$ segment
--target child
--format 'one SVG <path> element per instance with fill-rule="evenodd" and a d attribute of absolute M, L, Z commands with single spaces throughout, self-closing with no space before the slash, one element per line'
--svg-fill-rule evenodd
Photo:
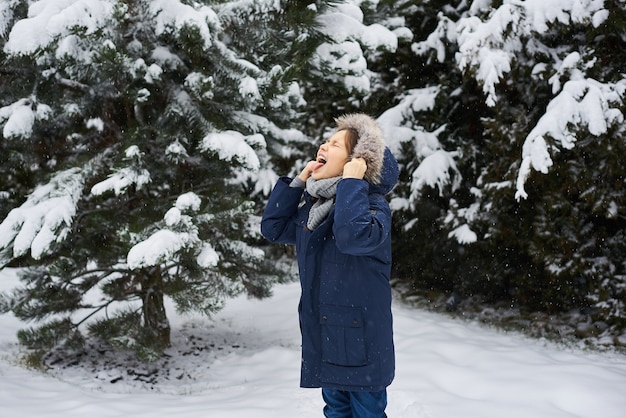
<path fill-rule="evenodd" d="M 393 381 L 395 366 L 392 325 L 390 277 L 391 263 L 391 212 L 385 196 L 396 184 L 398 177 L 398 163 L 385 145 L 381 129 L 372 118 L 364 114 L 349 114 L 336 119 L 338 129 L 319 149 L 316 156 L 295 179 L 281 178 L 273 189 L 261 221 L 261 232 L 270 242 L 295 244 L 301 285 L 301 296 L 298 310 L 302 337 L 301 387 L 314 388 L 321 387 L 325 404 L 324 411 L 325 417 L 384 418 L 387 401 L 386 387 Z M 304 203 L 300 205 L 304 193 Z"/>

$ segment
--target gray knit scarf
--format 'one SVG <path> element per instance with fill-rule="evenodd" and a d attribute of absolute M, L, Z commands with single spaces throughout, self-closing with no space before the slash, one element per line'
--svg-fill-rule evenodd
<path fill-rule="evenodd" d="M 335 202 L 335 198 L 337 190 L 337 186 L 342 177 L 338 176 L 336 177 L 317 180 L 309 177 L 306 183 L 306 191 L 313 197 L 317 199 L 310 210 L 307 223 L 307 227 L 311 232 L 316 228 L 325 220 L 332 208 Z"/>

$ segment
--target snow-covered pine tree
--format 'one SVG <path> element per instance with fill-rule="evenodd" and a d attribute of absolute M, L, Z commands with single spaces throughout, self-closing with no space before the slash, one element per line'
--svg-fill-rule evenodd
<path fill-rule="evenodd" d="M 3 220 L 0 226 L 0 267 L 21 267 L 23 286 L 1 297 L 0 308 L 22 319 L 40 321 L 40 326 L 19 332 L 20 341 L 30 348 L 41 350 L 83 344 L 85 330 L 121 347 L 132 348 L 145 359 L 156 358 L 169 343 L 169 325 L 162 298 L 171 297 L 180 311 L 194 310 L 209 314 L 221 308 L 225 299 L 243 292 L 256 296 L 266 296 L 272 283 L 280 279 L 254 244 L 260 239 L 251 196 L 267 190 L 276 177 L 271 168 L 267 142 L 294 144 L 307 139 L 299 132 L 286 128 L 302 101 L 297 85 L 283 81 L 288 68 L 270 59 L 255 61 L 256 57 L 239 50 L 231 38 L 250 22 L 229 19 L 229 3 L 211 5 L 174 0 L 126 1 L 100 0 L 59 2 L 51 0 L 31 1 L 11 0 L 0 6 L 3 57 L 0 106 L 1 148 L 11 163 L 2 166 Z M 253 16 L 254 28 L 263 34 L 265 24 L 282 16 L 276 2 L 237 2 L 239 16 Z M 271 25 L 276 48 L 287 48 L 290 27 Z M 258 22 L 260 8 L 266 21 Z"/>
<path fill-rule="evenodd" d="M 396 199 L 397 213 L 406 230 L 430 217 L 435 236 L 469 244 L 462 248 L 463 257 L 451 257 L 450 261 L 433 267 L 431 261 L 413 265 L 416 287 L 422 287 L 420 268 L 439 272 L 441 286 L 430 280 L 426 286 L 492 295 L 497 300 L 512 300 L 525 308 L 554 312 L 590 306 L 597 317 L 614 326 L 605 335 L 617 335 L 624 328 L 624 264 L 623 260 L 624 200 L 624 97 L 623 50 L 618 47 L 626 41 L 625 4 L 619 1 L 560 1 L 522 2 L 485 0 L 470 2 L 430 2 L 417 6 L 416 25 L 409 25 L 416 35 L 417 74 L 437 93 L 432 111 L 425 112 L 423 106 L 410 107 L 403 101 L 388 111 L 388 119 L 401 121 L 408 129 L 437 132 L 437 140 L 404 142 L 405 157 L 415 155 L 409 200 Z M 455 192 L 453 180 L 459 178 L 441 169 L 447 165 L 426 166 L 429 158 L 418 153 L 430 152 L 434 146 L 450 152 L 462 180 Z M 431 70 L 421 70 L 419 57 L 429 58 Z M 400 264 L 410 262 L 410 254 L 395 260 Z M 437 116 L 449 119 L 441 131 L 442 122 Z M 431 210 L 419 210 L 429 201 Z M 442 191 L 437 201 L 429 197 Z M 428 23 L 436 15 L 438 24 Z"/>
<path fill-rule="evenodd" d="M 599 314 L 596 318 L 616 325 L 607 335 L 619 333 L 624 325 L 624 292 L 624 262 L 620 255 L 624 249 L 623 233 L 624 219 L 619 213 L 626 203 L 623 193 L 624 151 L 623 122 L 626 81 L 619 67 L 625 53 L 615 51 L 615 46 L 626 39 L 625 15 L 626 7 L 622 2 L 553 2 L 543 5 L 506 3 L 494 10 L 474 8 L 482 23 L 465 19 L 459 44 L 463 57 L 458 60 L 482 85 L 489 105 L 495 110 L 493 117 L 486 122 L 492 137 L 490 157 L 483 177 L 485 197 L 481 205 L 487 215 L 479 222 L 490 239 L 509 249 L 513 262 L 508 267 L 507 290 L 526 307 L 552 312 L 590 306 Z M 521 150 L 521 158 L 512 158 L 514 149 Z M 504 181 L 510 182 L 508 187 L 492 187 Z M 511 187 L 515 187 L 515 202 L 511 198 Z M 475 46 L 483 44 L 483 53 Z M 506 156 L 497 163 L 497 155 Z"/>
<path fill-rule="evenodd" d="M 322 40 L 316 47 L 311 60 L 301 71 L 299 80 L 303 90 L 303 96 L 307 102 L 306 115 L 307 120 L 306 131 L 315 141 L 315 148 L 308 154 L 309 158 L 320 143 L 335 125 L 334 119 L 342 114 L 359 111 L 369 113 L 373 116 L 377 116 L 377 108 L 369 106 L 367 98 L 372 92 L 377 75 L 373 73 L 370 66 L 373 61 L 369 58 L 385 51 L 392 53 L 396 51 L 399 37 L 380 21 L 367 21 L 368 3 L 357 0 L 347 1 L 331 1 L 327 7 L 318 7 L 319 13 L 315 21 L 316 29 L 316 37 Z"/>
<path fill-rule="evenodd" d="M 485 107 L 480 105 L 480 98 L 472 80 L 463 79 L 461 71 L 445 59 L 456 52 L 453 42 L 435 40 L 453 28 L 453 19 L 460 17 L 465 3 L 456 5 L 446 1 L 413 2 L 409 1 L 378 2 L 376 9 L 370 12 L 369 19 L 377 19 L 390 28 L 402 40 L 396 53 L 383 53 L 370 57 L 372 70 L 377 74 L 368 105 L 376 109 L 388 141 L 400 163 L 401 177 L 391 202 L 394 213 L 394 244 L 395 276 L 420 293 L 425 289 L 452 290 L 462 281 L 458 278 L 471 275 L 473 270 L 466 270 L 460 259 L 467 255 L 466 247 L 447 235 L 454 231 L 444 223 L 449 206 L 468 199 L 469 182 L 476 177 L 474 173 L 475 166 L 465 164 L 468 159 L 458 158 L 463 154 L 476 155 L 476 148 L 481 140 L 481 126 L 479 122 Z M 444 8 L 448 15 L 444 20 L 440 12 Z"/>

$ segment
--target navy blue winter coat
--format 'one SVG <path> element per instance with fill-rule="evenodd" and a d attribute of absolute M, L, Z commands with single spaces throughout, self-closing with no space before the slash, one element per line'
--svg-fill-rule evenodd
<path fill-rule="evenodd" d="M 269 240 L 276 243 L 295 244 L 302 292 L 298 310 L 302 337 L 301 387 L 320 387 L 352 391 L 377 391 L 385 389 L 394 379 L 395 365 L 392 323 L 390 278 L 391 264 L 391 212 L 385 195 L 391 191 L 398 179 L 398 165 L 390 151 L 386 148 L 379 186 L 363 180 L 350 178 L 341 180 L 338 185 L 335 204 L 327 219 L 311 233 L 305 227 L 312 203 L 309 194 L 304 193 L 304 204 L 300 205 L 304 190 L 289 186 L 291 179 L 282 177 L 275 186 L 263 215 L 261 226 L 262 234 Z"/>

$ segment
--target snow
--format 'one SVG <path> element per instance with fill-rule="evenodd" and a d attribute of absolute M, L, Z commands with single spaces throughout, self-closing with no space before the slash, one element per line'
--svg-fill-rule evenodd
<path fill-rule="evenodd" d="M 431 133 L 423 131 L 423 128 L 417 130 L 410 126 L 404 126 L 407 119 L 415 112 L 432 110 L 435 105 L 435 101 L 440 91 L 439 87 L 428 87 L 428 88 L 408 90 L 397 105 L 385 111 L 377 120 L 385 135 L 387 145 L 395 155 L 401 155 L 402 151 L 402 143 L 413 140 L 417 143 L 415 147 L 420 156 L 425 156 L 430 154 L 441 147 L 437 137 L 438 132 Z"/>
<path fill-rule="evenodd" d="M 113 2 L 102 0 L 43 0 L 34 3 L 29 7 L 28 18 L 18 21 L 12 28 L 4 48 L 5 52 L 17 54 L 28 54 L 46 46 L 56 37 L 72 37 L 71 31 L 76 25 L 85 28 L 85 34 L 93 33 L 104 26 L 113 12 Z"/>
<path fill-rule="evenodd" d="M 451 29 L 448 20 L 441 17 L 437 32 L 458 43 L 457 64 L 463 71 L 474 71 L 476 79 L 482 84 L 487 106 L 495 106 L 497 102 L 496 85 L 511 71 L 514 58 L 525 45 L 519 40 L 526 36 L 545 33 L 553 22 L 589 24 L 598 27 L 610 16 L 602 0 L 528 0 L 523 2 L 515 0 L 505 0 L 502 5 L 490 12 L 488 18 L 483 21 L 478 17 L 491 3 L 483 0 L 474 2 L 470 9 L 470 16 L 461 18 L 456 24 L 456 29 Z M 621 123 L 624 115 L 611 105 L 622 104 L 622 83 L 612 84 L 602 84 L 587 78 L 575 67 L 585 65 L 576 51 L 564 57 L 562 61 L 553 63 L 557 70 L 550 79 L 555 95 L 561 90 L 560 77 L 565 73 L 571 73 L 562 91 L 550 103 L 545 114 L 531 131 L 525 142 L 517 182 L 516 199 L 526 199 L 527 195 L 524 185 L 532 169 L 545 174 L 552 163 L 549 149 L 545 142 L 546 137 L 552 137 L 565 148 L 572 148 L 575 141 L 575 129 L 585 127 L 594 135 L 605 134 L 611 124 Z M 439 60 L 443 60 L 440 39 L 431 35 L 428 40 L 414 44 L 413 49 L 419 55 L 431 49 L 438 51 Z"/>
<path fill-rule="evenodd" d="M 114 191 L 116 195 L 121 195 L 132 185 L 136 185 L 137 189 L 141 189 L 143 186 L 151 181 L 150 173 L 146 170 L 141 170 L 137 171 L 132 168 L 123 168 L 110 175 L 107 179 L 96 184 L 91 188 L 91 193 L 96 196 L 103 194 L 109 191 Z"/>
<path fill-rule="evenodd" d="M 139 190 L 146 184 L 151 183 L 151 177 L 149 172 L 145 169 L 139 169 L 135 167 L 125 167 L 117 170 L 106 179 L 94 185 L 91 189 L 91 194 L 96 196 L 101 195 L 109 191 L 114 191 L 116 195 L 123 194 L 132 184 Z M 138 146 L 132 145 L 125 150 L 125 159 L 130 160 L 135 159 L 141 161 L 143 155 Z"/>
<path fill-rule="evenodd" d="M 477 241 L 477 234 L 473 231 L 471 229 L 468 224 L 464 224 L 451 231 L 448 235 L 449 239 L 453 237 L 461 244 L 467 244 L 472 243 Z"/>
<path fill-rule="evenodd" d="M 249 143 L 251 141 L 253 145 L 266 145 L 261 140 L 259 135 L 246 136 L 236 131 L 229 130 L 229 131 L 211 133 L 203 138 L 202 146 L 203 150 L 215 152 L 221 160 L 230 161 L 237 160 L 245 167 L 253 171 L 257 171 L 260 167 L 260 162 L 256 153 Z"/>
<path fill-rule="evenodd" d="M 496 8 L 489 0 L 475 0 L 470 7 L 469 14 L 454 22 L 442 14 L 438 16 L 438 27 L 424 40 L 415 42 L 412 46 L 413 52 L 421 56 L 433 50 L 441 63 L 445 58 L 444 40 L 457 43 L 459 51 L 455 58 L 459 68 L 474 77 L 481 84 L 487 106 L 495 107 L 499 98 L 495 88 L 515 66 L 515 57 L 528 46 L 523 40 L 547 32 L 553 23 L 558 22 L 566 25 L 576 23 L 597 27 L 610 17 L 603 0 L 505 0 Z M 541 77 L 543 72 L 554 71 L 547 74 L 555 95 L 535 127 L 531 127 L 523 147 L 515 194 L 516 199 L 526 199 L 525 183 L 533 170 L 547 174 L 552 164 L 551 154 L 559 151 L 549 140 L 566 149 L 574 147 L 577 131 L 582 128 L 597 136 L 604 134 L 613 126 L 623 122 L 623 115 L 619 108 L 623 104 L 624 82 L 604 84 L 586 77 L 582 69 L 593 64 L 584 61 L 578 51 L 564 51 L 554 54 L 552 62 L 536 62 L 532 76 Z M 413 184 L 420 186 L 420 180 Z M 561 79 L 568 80 L 562 85 Z M 547 70 L 552 65 L 555 70 Z"/>
<path fill-rule="evenodd" d="M 361 47 L 357 42 L 351 41 L 347 41 L 336 44 L 326 43 L 320 45 L 316 51 L 316 55 L 312 60 L 312 64 L 320 68 L 326 68 L 329 74 L 336 74 L 335 77 L 341 77 L 345 86 L 351 91 L 367 92 L 370 88 L 370 83 L 369 79 L 365 73 L 367 69 L 367 63 L 363 55 Z"/>
<path fill-rule="evenodd" d="M 92 118 L 87 120 L 86 125 L 87 128 L 93 128 L 97 130 L 99 132 L 103 132 L 104 128 L 104 121 L 100 118 Z"/>
<path fill-rule="evenodd" d="M 345 3 L 343 4 L 338 4 L 328 12 L 321 15 L 317 19 L 321 26 L 321 31 L 325 33 L 333 39 L 336 43 L 341 43 L 345 41 L 358 39 L 368 48 L 373 50 L 380 48 L 393 52 L 397 49 L 398 43 L 397 36 L 393 34 L 390 30 L 379 24 L 363 25 L 363 14 L 360 8 L 355 4 Z"/>
<path fill-rule="evenodd" d="M 323 70 L 325 74 L 335 74 L 335 78 L 341 79 L 341 83 L 351 91 L 366 93 L 370 91 L 370 81 L 367 75 L 367 63 L 360 45 L 370 50 L 383 50 L 394 52 L 398 46 L 398 36 L 385 27 L 376 23 L 369 25 L 363 24 L 363 14 L 358 5 L 348 2 L 329 8 L 329 11 L 318 16 L 317 21 L 320 27 L 320 31 L 334 41 L 334 43 L 323 43 L 316 49 L 316 56 L 312 59 L 312 64 Z"/>
<path fill-rule="evenodd" d="M 33 127 L 36 120 L 43 120 L 48 119 L 52 112 L 51 108 L 44 104 L 36 103 L 35 110 L 33 110 L 33 99 L 21 99 L 11 105 L 0 108 L 0 124 L 5 122 L 2 134 L 7 139 L 19 137 L 19 138 L 28 139 L 32 133 Z"/>
<path fill-rule="evenodd" d="M 418 55 L 434 49 L 440 62 L 445 59 L 445 43 L 454 41 L 458 46 L 457 65 L 472 74 L 482 85 L 487 106 L 495 106 L 497 102 L 496 87 L 511 70 L 516 56 L 524 46 L 522 39 L 546 32 L 553 22 L 590 24 L 597 28 L 610 16 L 603 0 L 506 0 L 496 8 L 490 0 L 476 0 L 471 3 L 468 13 L 455 22 L 440 12 L 437 28 L 424 40 L 415 42 L 411 49 Z M 554 74 L 547 74 L 556 94 L 563 89 L 551 102 L 546 113 L 535 127 L 531 127 L 522 152 L 517 182 L 516 199 L 526 198 L 525 183 L 532 170 L 547 174 L 552 164 L 551 155 L 556 151 L 545 142 L 551 138 L 566 148 L 574 147 L 576 128 L 588 128 L 593 135 L 605 134 L 611 126 L 622 122 L 623 116 L 619 109 L 623 102 L 625 83 L 601 84 L 585 77 L 577 67 L 589 64 L 580 61 L 578 51 L 562 58 L 554 53 L 555 62 L 537 63 L 537 68 L 549 68 L 548 63 L 556 67 Z M 353 0 L 330 8 L 317 18 L 321 31 L 337 43 L 320 45 L 313 64 L 330 72 L 351 91 L 367 93 L 371 88 L 363 47 L 370 51 L 380 50 L 397 51 L 399 33 L 408 31 L 401 21 L 395 22 L 393 31 L 377 23 L 365 24 L 360 0 Z M 88 34 L 102 30 L 115 13 L 124 12 L 124 6 L 111 0 L 41 0 L 30 5 L 27 18 L 18 21 L 10 29 L 4 51 L 8 54 L 29 54 L 58 41 L 56 54 L 83 55 L 82 60 L 89 61 L 90 52 L 81 50 L 80 43 L 73 31 L 78 25 Z M 215 36 L 222 29 L 219 17 L 211 7 L 188 5 L 178 0 L 158 0 L 149 3 L 156 35 L 172 32 L 177 36 L 187 25 L 197 28 L 206 49 L 218 42 Z M 22 99 L 11 105 L 0 109 L 0 123 L 4 122 L 3 133 L 4 138 L 30 137 L 35 121 L 49 116 L 51 111 L 45 104 L 37 104 L 37 113 L 33 112 L 30 101 Z M 237 157 L 253 172 L 262 168 L 254 149 L 247 146 L 239 133 L 218 133 L 205 138 L 205 146 L 227 161 Z M 165 69 L 173 69 L 181 65 L 181 60 L 165 47 L 152 51 L 152 57 L 160 63 L 148 65 L 139 59 L 134 70 L 144 72 L 144 80 L 149 83 L 159 78 Z M 147 174 L 120 171 L 94 189 L 96 195 L 112 189 L 119 195 L 128 185 L 148 181 Z M 240 94 L 257 103 L 260 99 L 259 86 L 251 76 L 240 83 Z M 390 138 L 397 138 L 391 146 L 395 152 L 402 142 L 414 137 L 410 129 L 398 124 L 396 129 L 389 129 Z M 8 32 L 14 1 L 0 7 L 0 33 Z M 197 84 L 196 93 L 211 85 L 212 79 L 189 76 L 187 86 Z M 240 59 L 240 63 L 254 74 L 260 70 L 252 63 Z M 149 90 L 140 90 L 136 101 L 140 102 L 149 98 Z M 258 7 L 279 8 L 275 2 L 261 3 Z M 267 193 L 268 182 L 257 187 L 255 191 Z M 421 96 L 428 100 L 437 95 L 422 91 Z M 116 48 L 112 41 L 105 41 L 105 47 Z M 562 87 L 560 78 L 571 78 Z M 407 95 L 406 103 L 419 94 Z M 209 88 L 204 94 L 209 99 L 211 92 Z M 420 111 L 414 107 L 405 110 Z M 430 173 L 431 179 L 438 174 Z"/>
<path fill-rule="evenodd" d="M 229 301 L 224 309 L 211 320 L 198 316 L 170 315 L 173 345 L 169 357 L 161 367 L 171 371 L 171 380 L 164 379 L 157 384 L 127 377 L 122 354 L 106 368 L 59 367 L 44 373 L 23 368 L 17 364 L 16 330 L 25 326 L 9 314 L 0 317 L 0 416 L 32 417 L 134 417 L 179 416 L 204 418 L 208 416 L 230 417 L 307 418 L 320 417 L 323 405 L 319 390 L 299 388 L 300 344 L 296 311 L 299 294 L 298 283 L 276 286 L 273 297 L 260 301 L 241 297 Z M 394 325 L 397 359 L 396 379 L 389 388 L 388 416 L 395 418 L 502 418 L 572 418 L 622 418 L 626 402 L 626 357 L 613 353 L 599 353 L 527 338 L 516 333 L 499 331 L 479 324 L 410 308 L 396 301 L 394 305 Z M 16 282 L 14 270 L 2 270 L 0 274 L 0 291 L 10 290 Z"/>
<path fill-rule="evenodd" d="M 159 65 L 153 64 L 148 66 L 144 60 L 140 58 L 136 60 L 131 66 L 130 71 L 133 77 L 138 78 L 138 74 L 144 74 L 143 78 L 146 83 L 152 84 L 162 76 L 163 70 Z"/>
<path fill-rule="evenodd" d="M 10 107 L 14 109 L 6 123 L 3 130 L 3 135 L 5 138 L 18 137 L 28 138 L 31 134 L 33 125 L 35 121 L 35 115 L 26 101 L 22 99 L 22 103 L 18 102 Z M 0 110 L 1 112 L 4 108 Z M 0 117 L 2 117 L 1 113 Z"/>
<path fill-rule="evenodd" d="M 220 23 L 216 13 L 210 7 L 204 6 L 196 10 L 194 7 L 184 4 L 179 1 L 165 0 L 157 0 L 152 2 L 150 6 L 157 19 L 156 23 L 155 32 L 158 35 L 170 32 L 173 27 L 178 31 L 182 30 L 186 26 L 192 26 L 198 29 L 200 35 L 203 40 L 206 50 L 212 45 L 213 41 L 209 26 L 215 27 L 219 27 Z"/>
<path fill-rule="evenodd" d="M 24 203 L 18 208 L 12 209 L 0 225 L 0 248 L 8 248 L 13 245 L 13 257 L 17 258 L 30 252 L 32 257 L 37 260 L 46 255 L 53 244 L 64 240 L 75 216 L 78 199 L 83 186 L 82 176 L 79 169 L 71 169 L 57 173 L 49 184 L 37 186 Z"/>
<path fill-rule="evenodd" d="M 16 4 L 12 4 L 17 0 L 8 0 L 0 3 L 0 36 L 4 37 L 9 29 L 9 23 L 12 18 L 14 13 L 13 8 Z"/>
<path fill-rule="evenodd" d="M 205 268 L 215 267 L 218 265 L 220 257 L 219 255 L 210 244 L 204 243 L 200 252 L 197 258 L 198 265 Z"/>
<path fill-rule="evenodd" d="M 188 192 L 181 195 L 177 198 L 175 206 L 182 211 L 190 210 L 193 211 L 199 211 L 201 204 L 201 198 L 196 194 L 192 192 Z"/>
<path fill-rule="evenodd" d="M 568 80 L 564 85 L 562 90 L 548 105 L 545 113 L 530 132 L 525 140 L 522 151 L 522 161 L 517 181 L 516 199 L 527 198 L 527 194 L 524 187 L 526 180 L 530 174 L 531 168 L 546 175 L 553 163 L 550 154 L 550 149 L 545 138 L 551 138 L 566 149 L 572 149 L 576 142 L 576 126 L 585 125 L 591 134 L 598 136 L 607 132 L 611 126 L 624 122 L 624 116 L 619 109 L 611 106 L 615 104 L 621 104 L 625 95 L 626 81 L 613 84 L 602 84 L 592 79 Z"/>
<path fill-rule="evenodd" d="M 190 417 L 319 417 L 322 405 L 319 391 L 298 389 L 300 359 L 297 314 L 298 284 L 276 286 L 273 298 L 261 301 L 236 298 L 211 320 L 194 316 L 179 316 L 170 308 L 174 347 L 163 367 L 177 378 L 154 384 L 128 378 L 123 359 L 104 368 L 57 367 L 44 374 L 17 366 L 16 331 L 24 326 L 11 315 L 0 316 L 0 416 L 59 417 L 165 416 L 178 414 Z M 626 406 L 626 357 L 617 354 L 591 352 L 532 339 L 409 308 L 397 302 L 394 307 L 398 374 L 389 391 L 389 417 L 619 417 Z M 496 85 L 506 76 L 521 45 L 510 41 L 535 32 L 545 32 L 552 22 L 588 22 L 598 28 L 609 16 L 602 0 L 506 0 L 486 18 L 482 12 L 493 6 L 491 0 L 474 0 L 469 15 L 454 23 L 442 14 L 436 31 L 424 41 L 414 43 L 412 49 L 418 55 L 434 49 L 440 62 L 446 59 L 443 38 L 458 44 L 460 52 L 456 58 L 459 67 L 474 70 L 475 77 L 482 83 L 488 105 L 496 106 Z M 576 144 L 575 128 L 583 125 L 595 136 L 624 121 L 621 111 L 626 83 L 601 84 L 584 76 L 580 54 L 562 56 L 560 62 L 537 63 L 535 76 L 545 71 L 556 95 L 526 139 L 521 156 L 516 198 L 525 198 L 524 184 L 532 170 L 547 174 L 552 164 L 550 143 L 569 149 Z M 115 9 L 113 0 L 43 0 L 31 3 L 27 17 L 12 26 L 3 50 L 8 54 L 28 54 L 59 39 L 56 54 L 80 54 L 73 28 L 78 24 L 89 34 L 105 28 Z M 353 2 L 340 5 L 318 18 L 322 30 L 338 44 L 324 44 L 317 50 L 319 67 L 329 65 L 351 90 L 367 92 L 371 88 L 363 49 L 395 51 L 401 27 L 392 31 L 378 24 L 364 25 L 362 11 Z M 73 221 L 81 175 L 71 172 L 58 185 L 36 188 L 22 207 L 13 210 L 0 226 L 0 243 L 4 249 L 13 240 L 14 256 L 30 252 L 34 258 L 42 257 Z M 406 124 L 408 115 L 433 108 L 439 91 L 436 87 L 408 91 L 401 103 L 378 118 L 396 153 L 404 142 L 414 141 L 421 163 L 413 172 L 412 189 L 459 184 L 454 154 L 442 150 L 437 137 L 439 130 L 431 132 Z M 206 135 L 202 146 L 226 161 L 238 161 L 258 176 L 255 192 L 269 193 L 277 174 L 263 167 L 258 157 L 266 152 L 265 136 L 226 131 Z M 206 49 L 217 41 L 220 21 L 210 6 L 196 9 L 177 0 L 151 1 L 156 33 L 179 32 L 188 24 L 198 28 Z M 197 236 L 163 228 L 135 246 L 127 255 L 130 267 L 157 265 L 159 259 L 196 242 Z M 30 97 L 0 109 L 4 138 L 29 138 L 35 122 L 49 117 L 52 109 Z M 151 180 L 148 171 L 121 169 L 91 189 L 95 195 L 111 191 L 121 195 L 131 184 L 139 187 Z M 138 61 L 136 68 L 148 83 L 159 78 L 163 70 L 177 69 L 183 62 L 164 46 L 151 52 L 158 65 Z M 171 228 L 188 221 L 183 212 L 199 208 L 198 197 L 187 193 L 163 218 Z M 305 139 L 298 130 L 280 130 L 264 119 L 242 114 L 253 130 L 290 138 L 296 145 Z M 200 266 L 216 266 L 220 255 L 206 242 L 197 254 Z M 6 35 L 15 2 L 0 4 L 0 34 Z M 466 223 L 449 233 L 461 243 L 470 243 L 478 238 Z M 240 95 L 259 98 L 258 82 L 250 77 L 242 81 Z M 185 81 L 203 93 L 214 81 L 195 73 Z M 13 271 L 1 270 L 0 290 L 11 290 L 16 279 Z M 174 138 L 167 155 L 186 156 L 184 146 Z M 87 119 L 86 127 L 102 131 L 102 119 Z M 199 337 L 213 342 L 196 349 L 190 348 Z M 141 158 L 138 147 L 130 147 L 126 158 Z M 395 198 L 394 207 L 406 207 L 408 201 Z M 242 60 L 241 64 L 256 74 L 256 66 Z M 296 83 L 290 97 L 300 97 Z M 229 243 L 247 249 L 243 242 Z M 183 347 L 193 354 L 183 356 Z M 511 25 L 517 33 L 506 33 Z"/>
<path fill-rule="evenodd" d="M 460 173 L 457 168 L 453 158 L 453 154 L 442 150 L 438 150 L 425 157 L 412 174 L 413 179 L 411 185 L 412 194 L 417 195 L 425 185 L 439 189 L 440 195 L 443 195 L 445 185 L 451 184 L 454 191 L 460 185 Z"/>
<path fill-rule="evenodd" d="M 475 15 L 460 19 L 457 25 L 459 52 L 456 56 L 459 68 L 467 70 L 471 68 L 476 71 L 476 79 L 483 84 L 483 90 L 487 97 L 486 105 L 495 106 L 497 99 L 494 86 L 511 70 L 511 63 L 523 46 L 522 42 L 514 41 L 519 37 L 530 36 L 534 33 L 542 34 L 547 31 L 552 22 L 559 22 L 566 24 L 573 22 L 582 23 L 589 20 L 596 27 L 601 24 L 603 18 L 609 18 L 603 0 L 528 0 L 523 2 L 515 0 L 505 0 L 502 5 L 490 13 L 488 18 L 484 22 Z M 481 2 L 470 10 L 478 14 L 486 5 Z M 437 49 L 436 40 L 430 40 L 429 47 Z M 420 45 L 419 51 L 425 51 L 424 46 Z"/>
<path fill-rule="evenodd" d="M 170 258 L 183 248 L 190 247 L 200 242 L 196 234 L 183 232 L 177 232 L 167 229 L 160 229 L 145 240 L 134 245 L 128 252 L 127 261 L 128 267 L 132 269 L 136 269 L 159 265 Z M 169 212 L 165 215 L 168 217 Z"/>
<path fill-rule="evenodd" d="M 200 242 L 197 228 L 193 223 L 191 216 L 183 214 L 183 212 L 196 212 L 200 209 L 201 201 L 200 197 L 192 192 L 181 194 L 177 199 L 175 206 L 169 209 L 164 216 L 164 221 L 167 228 L 158 230 L 144 240 L 135 244 L 128 253 L 127 258 L 128 265 L 131 269 L 158 265 L 169 259 L 181 249 L 197 246 Z M 218 256 L 208 243 L 203 248 L 198 259 L 202 266 L 206 267 L 217 264 Z M 181 233 L 178 229 L 184 229 Z"/>
<path fill-rule="evenodd" d="M 253 102 L 261 101 L 262 97 L 259 91 L 257 83 L 254 78 L 247 76 L 241 80 L 239 88 L 239 92 L 242 97 L 247 97 Z"/>

